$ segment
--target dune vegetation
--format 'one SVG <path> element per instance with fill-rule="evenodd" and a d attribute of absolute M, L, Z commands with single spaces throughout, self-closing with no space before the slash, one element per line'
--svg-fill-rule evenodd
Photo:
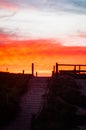
<path fill-rule="evenodd" d="M 82 96 L 80 90 L 80 86 L 77 86 L 77 85 L 73 77 L 65 75 L 64 76 L 60 76 L 52 78 L 48 86 L 49 90 L 48 94 L 44 96 L 46 96 L 46 101 L 44 105 L 43 109 L 39 115 L 35 117 L 32 124 L 34 124 L 33 129 L 34 130 L 67 130 L 71 130 L 76 129 L 80 126 L 84 124 L 85 124 L 85 119 L 86 115 L 81 114 L 77 113 L 79 107 L 80 108 L 86 109 L 86 97 Z"/>
<path fill-rule="evenodd" d="M 27 74 L 13 74 L 0 72 L 0 129 L 4 126 L 8 124 L 14 119 L 15 119 L 16 115 L 19 111 L 20 110 L 19 105 L 20 98 L 27 90 L 27 85 L 29 80 L 31 76 Z"/>

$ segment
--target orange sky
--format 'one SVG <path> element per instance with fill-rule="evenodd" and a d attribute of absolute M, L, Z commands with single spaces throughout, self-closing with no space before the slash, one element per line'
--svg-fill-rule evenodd
<path fill-rule="evenodd" d="M 32 62 L 35 63 L 35 71 L 38 71 L 38 74 L 46 75 L 50 73 L 50 75 L 53 67 L 53 66 L 56 62 L 61 63 L 67 63 L 82 64 L 86 64 L 86 47 L 84 47 L 80 46 L 80 47 L 75 46 L 73 47 L 74 46 L 67 47 L 69 46 L 64 46 L 59 42 L 55 42 L 54 40 L 50 39 L 31 40 L 24 41 L 24 40 L 19 41 L 17 40 L 13 40 L 8 37 L 4 36 L 6 35 L 1 35 L 0 38 L 0 71 L 6 71 L 6 69 L 7 67 L 10 72 L 22 72 L 23 68 L 24 69 L 26 73 L 31 73 L 31 64 Z M 3 41 L 3 45 L 2 43 Z"/>

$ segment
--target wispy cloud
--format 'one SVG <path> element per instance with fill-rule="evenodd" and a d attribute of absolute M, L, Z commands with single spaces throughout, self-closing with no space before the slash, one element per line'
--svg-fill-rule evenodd
<path fill-rule="evenodd" d="M 18 9 L 18 5 L 14 4 L 13 2 L 8 0 L 9 1 L 2 0 L 4 1 L 0 1 L 0 9 L 11 10 L 11 11 L 14 10 Z"/>
<path fill-rule="evenodd" d="M 78 39 L 75 38 L 75 35 L 77 35 L 77 31 L 79 30 L 83 33 L 84 32 L 85 34 L 86 30 L 86 16 L 84 15 L 71 14 L 62 12 L 60 13 L 42 12 L 41 12 L 38 10 L 31 10 L 23 9 L 25 10 L 20 9 L 22 10 L 17 11 L 17 13 L 9 19 L 5 21 L 5 20 L 0 21 L 0 25 L 3 29 L 8 31 L 8 33 L 11 32 L 15 33 L 20 39 L 33 39 L 48 38 L 52 38 L 59 39 L 57 38 L 64 39 L 64 37 L 68 37 L 70 35 L 74 35 L 72 42 L 74 40 L 78 42 Z M 79 44 L 78 43 L 76 44 L 75 42 L 75 46 Z M 69 43 L 71 46 L 70 42 Z M 82 42 L 81 44 L 83 44 Z M 84 43 L 85 45 L 85 42 Z"/>
<path fill-rule="evenodd" d="M 82 37 L 76 33 L 79 31 L 85 34 L 86 34 L 86 17 L 85 13 L 84 13 L 86 9 L 84 7 L 86 2 L 84 1 L 79 0 L 78 2 L 75 0 L 42 0 L 44 1 L 36 0 L 14 0 L 16 1 L 8 0 L 3 0 L 3 2 L 0 1 L 0 28 L 6 33 L 8 33 L 9 37 L 15 39 L 20 39 L 18 40 L 25 39 L 44 39 L 59 39 L 61 40 L 63 45 L 70 46 L 86 46 L 86 41 L 85 37 Z M 55 10 L 53 12 L 51 9 L 51 8 Z M 80 6 L 80 3 L 82 3 L 82 6 Z M 82 12 L 80 15 L 79 12 Z M 8 9 L 12 8 L 11 9 L 11 10 Z M 77 13 L 78 11 L 78 15 Z M 64 44 L 63 42 L 64 40 Z"/>
<path fill-rule="evenodd" d="M 26 8 L 33 7 L 37 7 L 41 9 L 52 10 L 56 10 L 54 11 L 58 10 L 57 11 L 61 10 L 76 13 L 86 13 L 86 1 L 84 0 L 41 0 L 43 1 L 39 0 L 14 0 L 16 1 L 8 0 L 3 0 L 3 2 L 0 2 L 3 6 L 8 7 L 9 7 L 9 8 L 13 6 L 16 7 L 16 6 L 23 7 L 28 7 Z"/>

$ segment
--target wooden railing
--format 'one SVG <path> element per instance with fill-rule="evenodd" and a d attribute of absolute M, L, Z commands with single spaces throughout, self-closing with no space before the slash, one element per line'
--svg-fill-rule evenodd
<path fill-rule="evenodd" d="M 86 65 L 80 64 L 60 64 L 56 63 L 56 66 L 53 67 L 53 72 L 54 74 L 58 74 L 59 72 L 62 73 L 77 73 L 75 74 L 79 73 L 78 74 L 82 73 L 86 73 L 86 69 L 81 69 L 81 67 L 86 67 Z M 73 66 L 73 70 L 59 70 L 59 67 L 62 67 L 60 66 L 65 67 L 65 66 L 68 67 Z M 78 66 L 78 70 L 77 68 Z"/>

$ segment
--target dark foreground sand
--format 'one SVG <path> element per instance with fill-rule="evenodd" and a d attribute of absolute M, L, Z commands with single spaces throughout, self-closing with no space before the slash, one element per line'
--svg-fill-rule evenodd
<path fill-rule="evenodd" d="M 39 114 L 41 110 L 44 103 L 43 95 L 46 93 L 47 89 L 47 82 L 48 84 L 47 80 L 50 78 L 39 77 L 39 78 L 32 77 L 34 78 L 31 78 L 28 84 L 28 89 L 26 94 L 25 92 L 25 94 L 21 99 L 20 105 L 21 109 L 20 113 L 17 115 L 16 120 L 13 121 L 15 122 L 13 122 L 8 126 L 3 129 L 4 130 L 30 130 L 31 128 L 31 123 L 32 117 L 35 113 L 35 115 Z"/>
<path fill-rule="evenodd" d="M 81 94 L 86 97 L 86 79 L 76 79 L 76 82 L 80 87 Z M 86 109 L 83 109 L 79 108 L 78 111 L 78 113 L 82 115 L 86 115 Z M 85 125 L 81 127 L 80 126 L 80 130 L 86 130 L 86 125 Z"/>

